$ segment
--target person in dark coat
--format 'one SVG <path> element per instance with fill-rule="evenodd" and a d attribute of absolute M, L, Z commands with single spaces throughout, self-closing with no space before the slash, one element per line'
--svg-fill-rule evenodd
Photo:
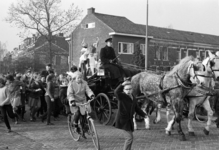
<path fill-rule="evenodd" d="M 121 84 L 115 89 L 114 93 L 118 100 L 119 101 L 118 106 L 118 112 L 116 118 L 115 127 L 119 129 L 123 130 L 124 136 L 126 140 L 124 145 L 123 150 L 131 150 L 131 148 L 133 140 L 133 136 L 134 126 L 133 117 L 135 112 L 141 116 L 145 118 L 148 116 L 138 107 L 136 98 L 130 93 L 132 93 L 132 89 L 131 82 L 127 80 Z"/>
<path fill-rule="evenodd" d="M 69 101 L 68 103 L 67 95 L 68 81 L 69 80 L 65 77 L 66 78 L 63 78 L 61 82 L 63 83 L 59 86 L 60 88 L 59 93 L 59 97 L 61 101 L 65 108 L 65 112 L 66 110 L 65 114 L 68 115 L 70 112 Z"/>
<path fill-rule="evenodd" d="M 110 73 L 112 78 L 115 79 L 120 79 L 124 77 L 122 76 L 125 76 L 124 72 L 122 67 L 117 64 L 118 62 L 117 58 L 116 57 L 115 52 L 112 46 L 112 38 L 109 38 L 105 40 L 106 44 L 106 46 L 100 50 L 100 59 L 104 69 L 108 70 Z"/>
<path fill-rule="evenodd" d="M 40 97 L 44 92 L 45 91 L 42 84 L 41 85 L 40 79 L 41 81 L 41 77 L 38 73 L 34 73 L 33 77 L 30 81 L 29 85 L 28 86 L 29 95 L 29 99 L 28 103 L 30 108 L 30 121 L 36 121 L 36 117 L 35 115 L 41 106 L 41 102 Z"/>
<path fill-rule="evenodd" d="M 52 66 L 52 64 L 47 64 L 46 66 L 46 70 L 44 70 L 41 72 L 41 76 L 46 78 L 50 73 L 54 73 Z"/>

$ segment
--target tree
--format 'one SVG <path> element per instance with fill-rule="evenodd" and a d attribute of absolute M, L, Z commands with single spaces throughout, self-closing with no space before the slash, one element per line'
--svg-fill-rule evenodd
<path fill-rule="evenodd" d="M 6 43 L 2 43 L 0 40 L 0 61 L 2 61 L 7 52 L 7 50 Z"/>
<path fill-rule="evenodd" d="M 140 47 L 139 43 L 136 43 L 135 46 L 136 47 L 133 55 L 132 62 L 133 64 L 141 68 L 144 68 L 145 64 L 145 59 L 144 54 L 143 56 L 141 49 L 140 51 Z"/>
<path fill-rule="evenodd" d="M 57 34 L 58 33 L 64 33 L 71 32 L 75 27 L 78 22 L 81 18 L 82 10 L 81 10 L 73 4 L 71 4 L 69 9 L 67 11 L 63 10 L 60 9 L 61 1 L 62 0 L 18 0 L 18 1 L 17 5 L 13 4 L 10 6 L 8 15 L 9 15 L 6 20 L 7 22 L 15 24 L 18 27 L 24 30 L 25 32 L 26 33 L 30 31 L 34 31 L 38 33 L 42 36 L 48 41 L 49 45 L 49 58 L 51 64 L 52 62 L 52 50 L 51 48 L 53 35 Z"/>

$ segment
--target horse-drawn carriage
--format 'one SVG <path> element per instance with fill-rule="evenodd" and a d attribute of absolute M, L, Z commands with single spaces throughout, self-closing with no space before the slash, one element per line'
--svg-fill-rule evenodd
<path fill-rule="evenodd" d="M 110 123 L 114 123 L 114 121 L 115 117 L 112 117 L 112 114 L 116 114 L 118 107 L 118 102 L 114 94 L 114 90 L 122 81 L 117 80 L 119 79 L 112 79 L 109 71 L 104 69 L 98 69 L 96 73 L 92 76 L 89 78 L 87 78 L 87 81 L 89 86 L 95 94 L 96 95 L 96 99 L 92 104 L 96 118 L 100 121 L 99 122 L 105 125 L 109 124 Z M 140 72 L 141 71 L 136 69 L 125 67 L 123 66 L 124 71 L 129 75 L 132 76 Z"/>

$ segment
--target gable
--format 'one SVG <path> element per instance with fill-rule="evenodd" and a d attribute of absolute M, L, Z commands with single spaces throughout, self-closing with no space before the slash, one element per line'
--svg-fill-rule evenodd
<path fill-rule="evenodd" d="M 55 44 L 63 49 L 68 52 L 68 48 L 69 46 L 66 40 L 65 41 L 65 37 L 56 35 L 55 34 L 52 38 L 52 43 L 56 43 Z M 48 42 L 45 37 L 41 36 L 36 40 L 35 45 L 34 49 L 35 48 L 39 47 L 41 46 L 47 42 Z"/>
<path fill-rule="evenodd" d="M 49 44 L 50 43 L 46 42 L 44 44 L 36 48 L 34 48 L 30 51 L 34 51 L 34 53 L 41 54 L 49 54 Z M 66 55 L 69 53 L 65 51 L 67 50 L 65 50 L 57 45 L 53 43 L 52 43 L 51 47 L 52 51 L 53 54 L 58 55 L 64 55 L 62 54 Z"/>

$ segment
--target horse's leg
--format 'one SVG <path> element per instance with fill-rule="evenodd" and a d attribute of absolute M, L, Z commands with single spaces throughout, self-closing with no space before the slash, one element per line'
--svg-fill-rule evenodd
<path fill-rule="evenodd" d="M 209 135 L 210 125 L 211 125 L 211 121 L 213 114 L 213 112 L 210 106 L 209 99 L 211 97 L 206 97 L 208 98 L 204 101 L 203 106 L 204 107 L 208 114 L 208 119 L 207 124 L 203 131 L 205 134 L 205 135 Z"/>
<path fill-rule="evenodd" d="M 170 119 L 171 114 L 170 116 L 171 110 L 171 105 L 170 104 L 166 106 L 166 115 L 167 125 L 171 120 L 171 117 Z M 174 130 L 175 119 L 172 118 L 173 120 L 171 130 Z"/>
<path fill-rule="evenodd" d="M 139 129 L 137 128 L 136 117 L 135 119 L 136 114 L 136 112 L 133 117 L 134 126 L 134 130 L 135 130 Z"/>
<path fill-rule="evenodd" d="M 171 135 L 171 133 L 172 127 L 175 121 L 175 114 L 172 118 L 171 120 L 169 114 L 168 117 L 167 124 L 168 124 L 166 128 L 165 127 L 165 131 L 167 135 Z"/>
<path fill-rule="evenodd" d="M 178 132 L 180 136 L 180 140 L 183 141 L 185 141 L 186 140 L 185 135 L 182 130 L 181 124 L 183 111 L 184 103 L 184 102 L 185 101 L 181 100 L 176 101 L 178 102 L 178 107 L 177 105 L 178 110 L 176 114 L 176 121 L 178 124 Z M 177 107 L 173 108 L 176 110 L 175 108 Z"/>
<path fill-rule="evenodd" d="M 163 105 L 159 104 L 157 105 L 156 116 L 156 120 L 155 118 L 154 122 L 156 125 L 159 121 L 160 123 L 161 117 L 161 113 L 160 115 L 161 107 Z"/>
<path fill-rule="evenodd" d="M 196 104 L 198 98 L 194 99 L 195 98 L 189 98 L 189 107 L 188 122 L 188 131 L 189 135 L 194 136 L 195 136 L 194 130 L 192 125 L 192 121 L 194 117 L 194 112 Z"/>
<path fill-rule="evenodd" d="M 148 130 L 150 130 L 150 121 L 149 117 L 145 117 L 147 118 L 144 118 L 145 124 L 145 128 Z"/>

